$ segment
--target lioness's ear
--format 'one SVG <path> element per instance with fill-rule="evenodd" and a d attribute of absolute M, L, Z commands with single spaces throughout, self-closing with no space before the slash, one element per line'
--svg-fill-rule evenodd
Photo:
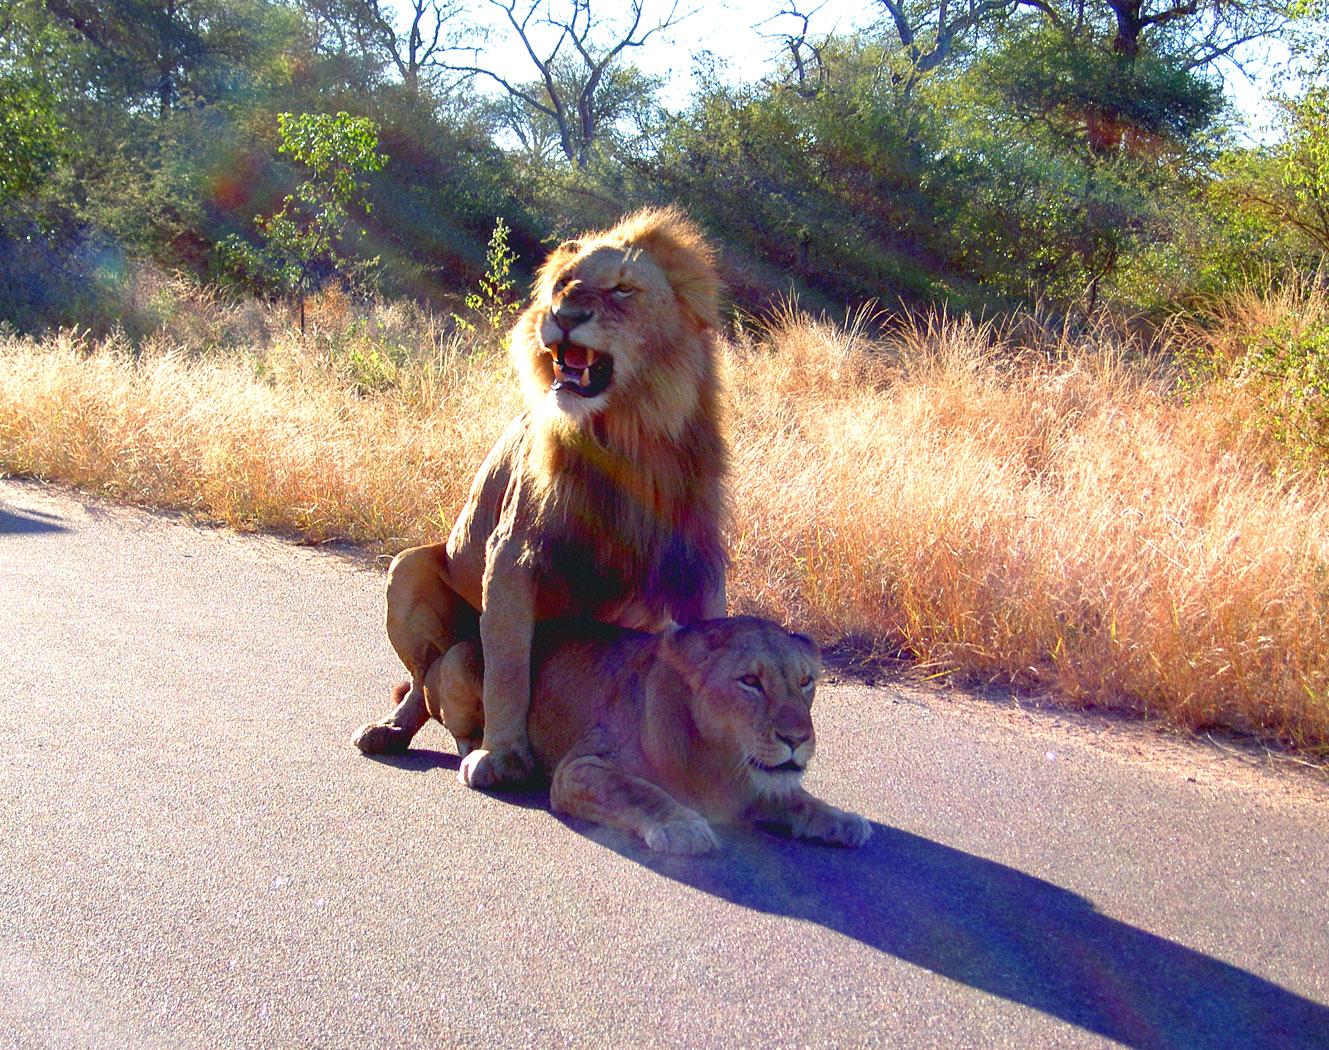
<path fill-rule="evenodd" d="M 664 662 L 687 681 L 691 682 L 709 649 L 709 643 L 702 633 L 691 627 L 675 624 L 661 632 L 659 644 L 659 653 Z"/>
<path fill-rule="evenodd" d="M 821 656 L 820 649 L 813 639 L 806 635 L 794 632 L 787 632 L 790 638 L 809 660 L 813 669 L 814 676 L 820 677 L 822 672 Z"/>
<path fill-rule="evenodd" d="M 560 244 L 555 253 L 562 254 L 574 255 L 581 251 L 582 247 L 582 243 L 577 240 L 566 240 Z"/>

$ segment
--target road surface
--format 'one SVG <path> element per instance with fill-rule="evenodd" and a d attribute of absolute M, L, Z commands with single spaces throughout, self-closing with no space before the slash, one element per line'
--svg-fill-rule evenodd
<path fill-rule="evenodd" d="M 1027 711 L 895 686 L 829 685 L 817 700 L 820 752 L 807 786 L 874 823 L 869 845 L 853 852 L 726 830 L 720 856 L 662 860 L 618 835 L 554 818 L 539 795 L 488 796 L 459 787 L 449 737 L 430 725 L 407 758 L 367 759 L 348 743 L 355 726 L 382 713 L 400 670 L 380 627 L 382 572 L 358 555 L 209 529 L 16 481 L 0 481 L 0 813 L 0 1047 L 42 1048 L 798 1048 L 1329 1048 L 1329 790 L 1322 779 L 1251 763 L 1128 725 Z"/>

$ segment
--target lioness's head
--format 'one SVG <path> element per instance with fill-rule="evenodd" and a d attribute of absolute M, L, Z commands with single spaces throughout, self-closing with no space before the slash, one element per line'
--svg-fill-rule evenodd
<path fill-rule="evenodd" d="M 669 433 L 692 413 L 701 390 L 714 383 L 714 331 L 717 321 L 718 282 L 710 250 L 696 228 L 675 207 L 636 212 L 610 230 L 565 242 L 552 252 L 539 272 L 531 303 L 513 331 L 512 352 L 530 404 L 580 423 L 621 409 Z"/>
<path fill-rule="evenodd" d="M 787 632 L 774 623 L 754 617 L 735 617 L 673 628 L 662 640 L 662 656 L 689 686 L 691 715 L 702 737 L 710 744 L 732 749 L 736 765 L 762 795 L 781 795 L 795 788 L 816 748 L 810 708 L 822 669 L 818 647 L 806 636 Z"/>

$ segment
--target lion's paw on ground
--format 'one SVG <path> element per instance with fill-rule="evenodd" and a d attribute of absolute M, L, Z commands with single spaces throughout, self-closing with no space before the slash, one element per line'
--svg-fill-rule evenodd
<path fill-rule="evenodd" d="M 391 724 L 377 722 L 363 725 L 352 735 L 352 743 L 365 755 L 399 755 L 407 752 L 413 735 L 402 728 Z"/>
<path fill-rule="evenodd" d="M 485 789 L 520 783 L 531 775 L 534 769 L 534 760 L 529 749 L 506 748 L 489 750 L 478 748 L 465 755 L 458 771 L 458 780 L 465 786 L 476 789 Z"/>
<path fill-rule="evenodd" d="M 672 821 L 654 826 L 646 830 L 644 837 L 647 844 L 653 851 L 681 855 L 700 855 L 719 849 L 719 840 L 710 824 L 702 818 L 690 820 Z"/>
<path fill-rule="evenodd" d="M 862 846 L 871 835 L 871 824 L 859 814 L 838 810 L 832 810 L 814 815 L 802 833 L 802 837 L 830 844 L 854 848 Z"/>

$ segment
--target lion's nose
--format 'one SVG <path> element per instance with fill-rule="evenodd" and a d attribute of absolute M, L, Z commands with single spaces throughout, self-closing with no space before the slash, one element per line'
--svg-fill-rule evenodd
<path fill-rule="evenodd" d="M 553 316 L 556 322 L 565 335 L 570 333 L 573 329 L 591 319 L 593 315 L 593 311 L 566 304 L 558 307 L 553 311 Z"/>
<path fill-rule="evenodd" d="M 813 735 L 812 730 L 806 732 L 798 731 L 777 733 L 775 737 L 790 748 L 791 753 L 795 751 L 809 740 Z"/>

